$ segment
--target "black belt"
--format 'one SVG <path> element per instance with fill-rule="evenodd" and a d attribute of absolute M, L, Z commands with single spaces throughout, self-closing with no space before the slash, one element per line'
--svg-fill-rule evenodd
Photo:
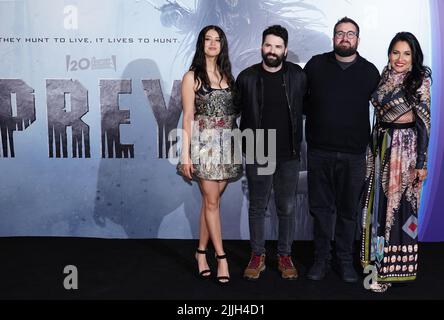
<path fill-rule="evenodd" d="M 380 122 L 379 125 L 381 128 L 386 129 L 403 129 L 414 128 L 415 126 L 415 122 L 403 123 L 399 123 L 389 122 L 391 123 L 384 122 Z"/>

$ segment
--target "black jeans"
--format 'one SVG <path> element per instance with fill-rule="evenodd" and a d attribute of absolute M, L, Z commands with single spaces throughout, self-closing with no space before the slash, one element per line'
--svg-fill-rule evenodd
<path fill-rule="evenodd" d="M 299 175 L 299 159 L 277 162 L 275 173 L 271 175 L 258 175 L 257 171 L 258 165 L 246 165 L 246 174 L 248 182 L 249 194 L 249 223 L 251 248 L 254 253 L 259 255 L 265 253 L 265 214 L 272 186 L 274 190 L 275 200 L 279 224 L 278 233 L 278 254 L 283 255 L 291 255 L 291 247 L 294 239 L 295 209 L 296 194 Z"/>
<path fill-rule="evenodd" d="M 326 151 L 315 149 L 308 149 L 308 191 L 310 212 L 314 219 L 315 260 L 331 260 L 331 240 L 333 236 L 333 230 L 335 230 L 336 251 L 339 262 L 344 263 L 353 262 L 353 247 L 355 239 L 359 206 L 359 199 L 364 183 L 366 167 L 365 153 L 359 154 Z M 334 225 L 336 213 L 336 228 Z"/>

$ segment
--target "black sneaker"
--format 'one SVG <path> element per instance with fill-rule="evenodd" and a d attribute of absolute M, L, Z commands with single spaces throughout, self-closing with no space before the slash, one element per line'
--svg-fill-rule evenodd
<path fill-rule="evenodd" d="M 307 274 L 307 279 L 317 281 L 322 280 L 326 275 L 330 269 L 330 264 L 328 260 L 318 260 L 314 262 L 314 263 Z"/>
<path fill-rule="evenodd" d="M 352 283 L 358 281 L 358 276 L 355 269 L 353 265 L 354 264 L 350 262 L 348 263 L 339 263 L 338 266 L 338 272 L 341 278 L 344 282 Z"/>

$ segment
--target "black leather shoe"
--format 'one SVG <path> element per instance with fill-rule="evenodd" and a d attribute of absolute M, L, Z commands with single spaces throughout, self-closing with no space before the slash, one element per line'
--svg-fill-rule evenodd
<path fill-rule="evenodd" d="M 358 281 L 358 276 L 354 267 L 352 263 L 350 262 L 348 263 L 339 263 L 338 267 L 338 271 L 341 278 L 344 282 L 352 283 Z"/>
<path fill-rule="evenodd" d="M 325 260 L 316 260 L 311 268 L 307 274 L 307 279 L 317 281 L 322 280 L 326 275 L 330 269 L 330 265 L 329 261 Z"/>

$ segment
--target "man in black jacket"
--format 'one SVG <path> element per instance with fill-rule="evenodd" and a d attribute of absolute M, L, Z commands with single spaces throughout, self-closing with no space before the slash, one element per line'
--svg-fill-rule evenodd
<path fill-rule="evenodd" d="M 299 173 L 300 153 L 300 144 L 302 137 L 302 116 L 303 98 L 306 92 L 306 78 L 301 68 L 297 65 L 286 61 L 288 36 L 287 30 L 279 25 L 268 27 L 263 33 L 262 42 L 262 63 L 251 66 L 240 73 L 236 81 L 236 95 L 235 102 L 241 109 L 241 118 L 240 129 L 244 132 L 250 130 L 254 132 L 255 143 L 243 143 L 243 151 L 246 156 L 246 174 L 248 182 L 249 196 L 249 223 L 251 250 L 251 258 L 247 267 L 244 272 L 244 278 L 250 280 L 257 280 L 265 267 L 265 213 L 269 197 L 273 187 L 279 223 L 278 238 L 278 265 L 282 278 L 290 280 L 298 278 L 298 273 L 291 259 L 291 250 L 294 234 L 295 200 Z M 265 164 L 261 155 L 263 149 L 268 162 L 272 162 L 275 167 L 272 173 L 262 170 Z M 259 134 L 263 128 L 264 134 Z M 260 144 L 263 148 L 257 148 Z"/>
<path fill-rule="evenodd" d="M 315 56 L 307 63 L 304 69 L 307 75 L 308 87 L 307 102 L 304 108 L 306 115 L 306 136 L 308 148 L 308 188 L 310 212 L 314 219 L 315 261 L 306 277 L 314 281 L 323 279 L 330 267 L 331 253 L 331 240 L 335 229 L 336 250 L 338 261 L 338 271 L 345 282 L 355 282 L 359 279 L 353 266 L 353 247 L 356 234 L 359 198 L 364 182 L 366 165 L 365 152 L 370 133 L 369 114 L 369 100 L 380 79 L 377 68 L 358 54 L 357 49 L 359 42 L 359 26 L 351 19 L 344 17 L 335 24 L 333 39 L 334 51 Z M 336 214 L 336 226 L 334 224 Z"/>

